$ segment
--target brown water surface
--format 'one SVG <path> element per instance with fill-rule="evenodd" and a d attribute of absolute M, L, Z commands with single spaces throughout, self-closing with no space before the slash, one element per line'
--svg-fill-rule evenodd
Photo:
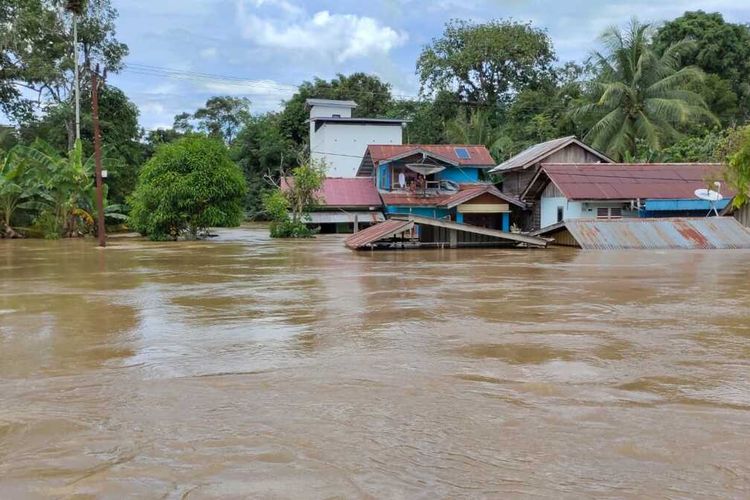
<path fill-rule="evenodd" d="M 90 241 L 0 241 L 0 497 L 288 498 L 585 497 L 750 498 L 750 252 L 583 252 L 572 250 L 460 250 L 354 253 L 345 249 L 340 236 L 324 236 L 312 241 L 270 241 L 263 229 L 237 229 L 206 242 L 156 243 L 120 237 L 102 252 Z"/>

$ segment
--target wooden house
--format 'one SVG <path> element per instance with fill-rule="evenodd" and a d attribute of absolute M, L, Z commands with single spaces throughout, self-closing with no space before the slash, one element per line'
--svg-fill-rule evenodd
<path fill-rule="evenodd" d="M 588 146 L 573 136 L 556 139 L 534 145 L 493 168 L 489 172 L 501 176 L 499 187 L 502 192 L 510 197 L 519 197 L 537 174 L 542 163 L 612 163 L 610 159 L 603 154 Z M 514 223 L 524 230 L 529 230 L 539 227 L 541 215 L 538 208 L 532 204 L 527 211 L 514 218 Z"/>

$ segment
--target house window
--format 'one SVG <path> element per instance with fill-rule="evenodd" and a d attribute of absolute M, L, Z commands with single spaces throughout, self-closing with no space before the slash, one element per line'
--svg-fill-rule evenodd
<path fill-rule="evenodd" d="M 562 206 L 558 206 L 557 209 L 557 222 L 561 222 L 563 221 L 564 213 L 564 207 Z"/>
<path fill-rule="evenodd" d="M 597 219 L 618 219 L 622 218 L 622 208 L 618 207 L 610 207 L 612 208 L 604 207 L 597 207 Z"/>

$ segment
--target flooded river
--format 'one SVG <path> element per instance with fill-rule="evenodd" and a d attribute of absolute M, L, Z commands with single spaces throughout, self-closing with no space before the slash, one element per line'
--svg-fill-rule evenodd
<path fill-rule="evenodd" d="M 750 252 L 582 252 L 574 250 L 460 250 L 354 253 L 344 248 L 340 236 L 323 236 L 314 241 L 270 241 L 262 229 L 225 230 L 217 240 L 191 243 L 152 243 L 130 238 L 116 239 L 102 252 L 90 241 L 0 241 L 0 498 L 207 498 L 666 497 L 748 498 L 750 484 Z"/>

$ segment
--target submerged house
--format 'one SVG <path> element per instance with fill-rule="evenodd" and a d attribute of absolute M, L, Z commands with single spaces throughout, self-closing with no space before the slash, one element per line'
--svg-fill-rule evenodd
<path fill-rule="evenodd" d="M 499 187 L 504 194 L 519 198 L 537 174 L 544 163 L 609 163 L 613 162 L 607 156 L 585 144 L 574 136 L 568 136 L 540 143 L 532 146 L 491 169 L 490 173 L 500 177 Z M 516 214 L 512 222 L 523 230 L 527 231 L 541 227 L 541 216 L 538 205 L 531 205 L 528 210 Z"/>
<path fill-rule="evenodd" d="M 730 202 L 728 198 L 712 204 L 695 196 L 695 190 L 707 187 L 722 176 L 722 164 L 542 164 L 537 173 L 520 196 L 522 201 L 539 213 L 540 224 L 534 230 L 573 219 L 617 219 L 631 217 L 649 218 L 706 216 L 714 207 L 720 211 Z"/>
<path fill-rule="evenodd" d="M 383 208 L 386 215 L 411 215 L 440 219 L 503 231 L 510 231 L 510 215 L 513 210 L 520 210 L 525 207 L 521 201 L 503 193 L 485 179 L 485 175 L 495 164 L 487 149 L 480 145 L 426 145 L 418 144 L 396 145 L 372 144 L 367 147 L 357 173 L 358 177 L 368 179 L 377 190 L 383 202 Z"/>
<path fill-rule="evenodd" d="M 318 227 L 322 233 L 343 233 L 352 232 L 357 230 L 385 220 L 382 208 L 382 202 L 375 186 L 367 178 L 329 178 L 325 179 L 321 188 L 316 194 L 319 204 L 317 208 L 310 213 L 310 220 L 306 222 L 311 226 Z M 292 178 L 283 178 L 281 182 L 281 189 L 285 190 L 289 188 Z"/>

